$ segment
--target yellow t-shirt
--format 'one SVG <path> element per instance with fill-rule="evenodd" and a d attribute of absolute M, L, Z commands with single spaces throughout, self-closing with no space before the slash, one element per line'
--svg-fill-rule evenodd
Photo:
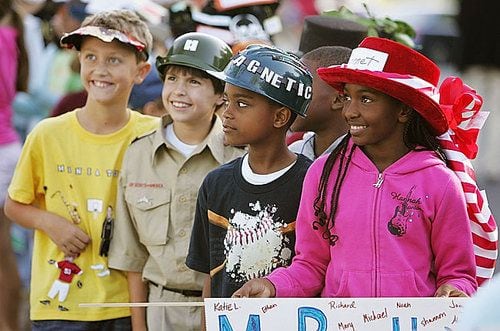
<path fill-rule="evenodd" d="M 117 132 L 105 135 L 92 134 L 81 127 L 77 120 L 75 111 L 41 121 L 29 135 L 26 141 L 8 192 L 11 199 L 22 203 L 35 205 L 64 217 L 70 221 L 79 221 L 79 225 L 91 238 L 91 242 L 82 254 L 73 261 L 77 267 L 64 268 L 64 255 L 44 232 L 36 231 L 34 240 L 30 299 L 32 320 L 61 320 L 94 321 L 130 316 L 129 308 L 80 308 L 78 303 L 93 302 L 129 302 L 126 275 L 118 271 L 108 269 L 107 258 L 99 255 L 102 225 L 108 211 L 114 211 L 118 178 L 124 153 L 131 141 L 142 134 L 152 131 L 159 125 L 157 118 L 142 115 L 130 109 L 131 115 L 128 124 Z M 63 293 L 68 290 L 66 298 Z"/>

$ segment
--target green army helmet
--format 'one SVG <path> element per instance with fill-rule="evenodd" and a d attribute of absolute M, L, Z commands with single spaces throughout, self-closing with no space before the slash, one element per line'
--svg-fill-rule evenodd
<path fill-rule="evenodd" d="M 175 39 L 166 56 L 165 57 L 159 56 L 156 59 L 156 67 L 163 81 L 167 65 L 177 65 L 195 68 L 203 71 L 215 77 L 220 79 L 224 69 L 229 62 L 233 54 L 231 49 L 225 42 L 218 38 L 204 33 L 196 32 L 191 32 L 182 35 Z"/>
<path fill-rule="evenodd" d="M 288 108 L 295 113 L 303 117 L 306 117 L 306 112 L 312 97 L 312 76 L 306 67 L 302 64 L 297 56 L 293 54 L 268 45 L 250 45 L 233 57 L 229 64 L 224 71 L 224 76 L 223 80 L 227 83 L 246 89 L 267 97 Z"/>

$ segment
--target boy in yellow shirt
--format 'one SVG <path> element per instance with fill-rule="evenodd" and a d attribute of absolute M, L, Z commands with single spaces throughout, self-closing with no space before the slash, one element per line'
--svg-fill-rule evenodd
<path fill-rule="evenodd" d="M 121 10 L 100 13 L 86 18 L 80 28 L 64 36 L 60 41 L 63 46 L 78 49 L 81 66 L 81 78 L 88 95 L 86 105 L 62 116 L 41 121 L 28 137 L 9 188 L 5 209 L 7 215 L 21 226 L 35 229 L 30 300 L 33 330 L 131 330 L 130 308 L 78 308 L 78 304 L 84 302 L 129 302 L 126 275 L 119 271 L 108 270 L 106 249 L 109 244 L 109 225 L 113 222 L 118 178 L 125 149 L 133 139 L 154 129 L 159 124 L 156 118 L 142 115 L 127 108 L 132 86 L 143 81 L 151 67 L 147 60 L 152 38 L 146 24 L 130 11 Z"/>

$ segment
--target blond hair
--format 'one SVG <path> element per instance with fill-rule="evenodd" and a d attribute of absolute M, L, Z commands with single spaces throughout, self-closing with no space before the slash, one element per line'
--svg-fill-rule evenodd
<path fill-rule="evenodd" d="M 129 10 L 111 10 L 94 14 L 85 18 L 80 27 L 93 26 L 116 30 L 125 34 L 137 40 L 145 45 L 145 50 L 150 54 L 153 42 L 152 35 L 146 23 L 135 13 Z"/>

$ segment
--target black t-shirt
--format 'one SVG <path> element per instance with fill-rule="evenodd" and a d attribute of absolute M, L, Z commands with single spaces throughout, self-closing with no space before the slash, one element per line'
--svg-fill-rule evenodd
<path fill-rule="evenodd" d="M 295 223 L 301 195 L 303 179 L 311 161 L 302 155 L 299 155 L 295 164 L 284 174 L 270 183 L 262 185 L 252 185 L 242 178 L 242 157 L 219 167 L 208 174 L 199 190 L 196 213 L 189 250 L 186 262 L 187 266 L 196 271 L 212 274 L 211 289 L 211 297 L 229 297 L 248 280 L 266 275 L 276 268 L 289 265 L 294 254 L 295 238 Z"/>

